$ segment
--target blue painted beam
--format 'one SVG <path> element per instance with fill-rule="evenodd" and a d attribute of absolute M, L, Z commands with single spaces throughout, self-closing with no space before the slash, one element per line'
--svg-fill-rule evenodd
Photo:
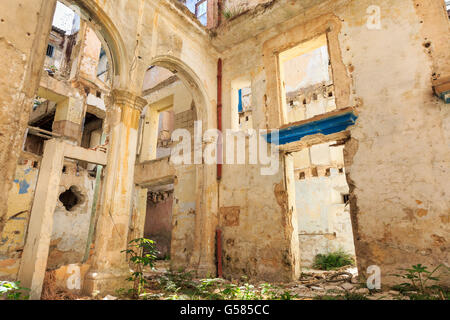
<path fill-rule="evenodd" d="M 243 111 L 243 104 L 242 93 L 242 89 L 239 89 L 238 93 L 239 97 L 237 98 L 239 98 L 238 109 L 238 113 L 242 113 Z"/>
<path fill-rule="evenodd" d="M 303 137 L 318 134 L 328 135 L 344 131 L 349 127 L 355 124 L 358 117 L 352 111 L 342 114 L 333 116 L 304 124 L 295 125 L 285 128 L 279 130 L 279 142 L 273 141 L 277 145 L 282 145 L 298 141 L 300 141 Z M 264 135 L 265 138 L 268 143 L 272 143 L 272 141 L 277 139 L 272 137 L 272 132 Z"/>
<path fill-rule="evenodd" d="M 446 104 L 450 104 L 450 91 L 445 91 L 447 92 L 442 92 L 440 98 L 441 96 L 442 101 L 443 99 Z"/>

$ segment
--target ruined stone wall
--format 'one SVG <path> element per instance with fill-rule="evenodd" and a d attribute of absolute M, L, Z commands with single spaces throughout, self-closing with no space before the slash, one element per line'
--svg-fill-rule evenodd
<path fill-rule="evenodd" d="M 274 27 L 271 23 L 288 16 L 287 10 L 278 10 L 276 15 L 264 20 L 267 30 L 227 49 L 228 42 L 220 45 L 227 50 L 220 54 L 224 60 L 224 128 L 231 128 L 231 82 L 236 78 L 251 75 L 254 128 L 280 127 L 281 122 L 276 74 L 276 50 L 284 50 L 319 34 L 328 33 L 338 108 L 356 106 L 359 118 L 345 149 L 359 269 L 363 274 L 369 264 L 380 264 L 384 277 L 398 268 L 420 263 L 432 266 L 448 261 L 448 204 L 444 201 L 449 184 L 448 107 L 432 93 L 433 78 L 449 76 L 448 20 L 443 10 L 430 1 L 397 0 L 326 1 L 301 1 L 315 7 Z M 262 177 L 258 167 L 224 167 L 224 177 L 218 194 L 215 179 L 215 166 L 179 167 L 176 174 L 181 191 L 188 187 L 190 192 L 175 194 L 175 209 L 182 214 L 174 222 L 181 232 L 176 252 L 181 266 L 187 266 L 190 255 L 208 271 L 214 269 L 213 235 L 217 220 L 224 216 L 224 242 L 230 241 L 224 252 L 233 261 L 224 268 L 228 274 L 248 274 L 270 280 L 293 278 L 297 257 L 292 247 L 296 230 L 292 198 L 281 157 L 281 168 L 275 175 Z M 100 11 L 97 1 L 79 0 L 93 12 L 102 24 L 98 31 L 106 33 L 115 59 L 115 86 L 137 96 L 141 93 L 145 69 L 156 62 L 171 66 L 186 77 L 195 97 L 201 104 L 196 104 L 198 119 L 205 120 L 205 127 L 215 127 L 217 116 L 215 112 L 217 53 L 207 40 L 206 32 L 174 9 L 169 1 L 133 1 L 119 0 L 102 2 Z M 31 1 L 23 5 L 1 4 L 0 12 L 11 13 L 0 21 L 0 50 L 6 58 L 1 63 L 0 102 L 2 116 L 0 146 L 1 177 L 5 177 L 0 194 L 0 214 L 5 215 L 6 196 L 12 184 L 14 170 L 23 138 L 28 112 L 42 65 L 48 35 L 53 1 Z M 120 197 L 111 197 L 115 185 L 131 190 L 133 175 L 133 160 L 122 156 L 113 163 L 128 164 L 119 181 L 107 171 L 109 190 L 105 201 L 116 217 L 120 217 L 120 230 L 127 230 L 131 191 Z M 119 259 L 114 260 L 127 241 L 120 238 L 108 239 L 113 230 L 108 221 L 99 224 L 96 246 L 100 270 L 110 259 L 117 268 Z M 126 138 L 119 133 L 111 136 L 111 145 L 116 147 L 115 152 L 133 154 L 138 118 L 133 116 L 133 124 L 126 127 L 131 138 Z M 269 11 L 262 10 L 236 21 L 245 28 L 228 33 L 228 40 L 266 29 L 264 24 L 257 29 L 253 23 L 262 23 L 259 16 Z M 382 19 L 380 29 L 368 28 L 371 5 L 379 5 Z M 103 222 L 110 219 L 106 208 L 102 214 Z M 298 2 L 292 2 L 292 8 L 298 8 Z M 236 214 L 240 222 L 236 227 Z"/>
<path fill-rule="evenodd" d="M 16 166 L 21 150 L 26 125 L 29 115 L 29 107 L 32 103 L 44 60 L 48 37 L 51 30 L 51 23 L 56 1 L 38 0 L 30 2 L 25 6 L 18 2 L 10 3 L 3 1 L 0 5 L 0 50 L 2 57 L 0 64 L 1 75 L 0 82 L 0 112 L 1 116 L 0 129 L 0 164 L 0 173 L 2 180 L 0 187 L 0 234 L 5 224 L 5 219 L 8 193 L 12 185 Z"/>
<path fill-rule="evenodd" d="M 95 83 L 97 79 L 97 73 L 100 56 L 102 45 L 95 32 L 90 27 L 86 27 L 86 29 L 83 41 L 83 50 L 80 57 L 79 76 L 83 77 Z"/>
<path fill-rule="evenodd" d="M 44 67 L 48 68 L 55 67 L 59 71 L 63 65 L 64 59 L 65 58 L 66 40 L 65 36 L 58 32 L 53 29 L 50 35 L 49 44 L 53 46 L 53 53 L 52 58 L 46 55 L 44 63 Z"/>
<path fill-rule="evenodd" d="M 22 155 L 16 170 L 12 188 L 9 193 L 8 202 L 8 211 L 6 215 L 6 223 L 3 231 L 0 236 L 0 279 L 7 280 L 15 280 L 19 269 L 21 256 L 25 242 L 32 204 L 39 171 L 39 165 L 40 161 L 39 157 L 31 155 L 28 156 Z"/>
<path fill-rule="evenodd" d="M 273 176 L 261 176 L 260 171 L 261 167 L 257 165 L 224 165 L 223 172 L 223 178 L 220 184 L 219 215 L 219 226 L 223 232 L 223 267 L 224 277 L 237 279 L 241 276 L 246 276 L 253 279 L 263 279 L 267 281 L 289 281 L 293 276 L 293 266 L 295 257 L 290 250 L 289 242 L 293 226 L 289 227 L 290 218 L 293 213 L 287 205 L 287 192 L 285 186 L 284 172 L 282 168 Z"/>
<path fill-rule="evenodd" d="M 336 13 L 343 19 L 340 42 L 348 72 L 352 74 L 354 95 L 360 106 L 358 123 L 352 130 L 352 140 L 346 145 L 346 166 L 352 193 L 351 205 L 353 222 L 356 229 L 356 249 L 360 270 L 363 274 L 369 265 L 380 265 L 384 277 L 383 283 L 396 280 L 386 275 L 418 263 L 432 267 L 449 262 L 449 209 L 448 194 L 450 178 L 449 163 L 450 157 L 449 136 L 450 111 L 447 104 L 432 94 L 432 79 L 434 70 L 439 69 L 442 77 L 448 69 L 450 37 L 448 21 L 444 11 L 434 10 L 439 1 L 426 2 L 402 0 L 396 2 L 394 7 L 390 1 L 360 1 Z M 364 17 L 367 7 L 373 4 L 379 5 L 381 10 L 381 30 L 368 30 Z M 434 14 L 434 21 L 424 21 L 423 14 Z M 439 27 L 438 36 L 431 31 Z M 431 45 L 431 49 L 427 49 L 427 40 Z M 447 61 L 439 60 L 445 56 Z"/>
<path fill-rule="evenodd" d="M 119 272 L 111 269 L 123 266 L 125 261 L 120 253 L 126 246 L 126 231 L 128 227 L 134 168 L 134 152 L 136 148 L 139 115 L 144 103 L 140 98 L 145 70 L 154 63 L 165 64 L 179 73 L 193 90 L 200 116 L 206 127 L 215 125 L 216 114 L 210 106 L 214 104 L 217 52 L 207 43 L 208 35 L 204 29 L 177 9 L 171 1 L 138 1 L 118 0 L 103 2 L 88 0 L 75 0 L 70 2 L 81 6 L 84 19 L 91 20 L 95 32 L 102 36 L 107 45 L 108 55 L 112 60 L 114 93 L 112 98 L 115 108 L 107 111 L 106 132 L 110 133 L 108 139 L 110 150 L 105 176 L 106 187 L 101 199 L 102 203 L 95 242 L 94 267 L 99 272 Z M 1 170 L 6 195 L 11 185 L 18 154 L 21 148 L 32 98 L 37 90 L 51 24 L 55 1 L 34 1 L 0 7 L 7 16 L 2 20 L 1 39 L 5 38 L 1 51 L 7 58 L 1 68 L 10 71 L 2 73 L 1 82 L 2 115 L 11 113 L 11 117 L 3 117 L 2 129 L 5 139 L 1 141 L 2 150 L 6 151 L 0 158 L 5 165 Z M 214 204 L 216 193 L 202 193 L 203 200 L 199 202 L 193 188 L 193 196 L 186 201 L 196 201 L 205 220 L 210 219 L 206 214 L 214 213 L 217 208 Z M 196 262 L 201 263 L 205 271 L 214 269 L 211 244 L 207 243 L 196 251 L 206 247 L 206 254 Z M 205 168 L 204 185 L 213 189 L 216 183 L 210 168 Z M 36 234 L 44 251 L 49 234 Z M 207 240 L 213 237 L 213 223 L 209 222 L 204 236 Z M 42 272 L 42 261 L 27 260 L 26 270 L 34 270 L 34 263 L 40 263 L 39 267 Z M 118 189 L 125 190 L 121 197 L 112 196 Z M 114 216 L 116 224 L 111 230 L 110 215 Z M 42 278 L 42 274 L 34 273 L 25 276 Z M 6 207 L 6 196 L 0 200 L 2 206 Z M 36 297 L 40 291 L 38 285 L 33 292 Z M 5 215 L 5 208 L 0 208 L 1 215 Z M 108 286 L 114 287 L 115 281 Z"/>
<path fill-rule="evenodd" d="M 56 269 L 65 265 L 81 263 L 86 249 L 86 244 L 92 205 L 95 179 L 90 177 L 84 169 L 80 168 L 78 172 L 72 163 L 66 162 L 66 171 L 62 176 L 60 190 L 60 194 L 75 185 L 81 196 L 80 203 L 69 211 L 64 206 L 62 202 L 58 201 L 54 214 L 53 233 L 52 231 L 49 257 L 47 269 Z M 15 174 L 14 184 L 9 194 L 7 221 L 5 228 L 1 235 L 0 246 L 0 278 L 15 280 L 16 278 L 27 234 L 28 224 L 33 203 L 35 190 L 41 161 L 40 157 L 27 153 L 23 153 Z"/>
<path fill-rule="evenodd" d="M 431 267 L 448 262 L 448 204 L 444 201 L 449 179 L 448 127 L 449 111 L 444 102 L 433 95 L 432 84 L 433 65 L 439 63 L 443 71 L 447 68 L 442 61 L 448 41 L 448 25 L 439 22 L 440 33 L 432 32 L 433 27 L 424 23 L 423 13 L 431 9 L 422 2 L 416 7 L 416 1 L 404 0 L 395 2 L 380 0 L 342 3 L 341 8 L 312 8 L 300 19 L 292 19 L 243 42 L 224 52 L 224 126 L 230 126 L 230 83 L 235 78 L 250 74 L 255 107 L 253 113 L 255 128 L 281 122 L 275 116 L 280 112 L 275 89 L 268 91 L 267 79 L 274 76 L 275 60 L 267 59 L 268 51 L 264 52 L 263 45 L 268 39 L 277 39 L 280 48 L 288 48 L 319 34 L 321 28 L 331 27 L 330 41 L 333 75 L 336 87 L 336 103 L 339 108 L 356 105 L 359 119 L 351 131 L 352 139 L 345 147 L 345 165 L 352 194 L 351 208 L 359 269 L 363 275 L 368 265 L 377 264 L 382 268 L 384 284 L 396 280 L 386 276 L 399 268 L 421 263 Z M 381 10 L 381 30 L 367 28 L 371 5 L 378 5 Z M 246 251 L 236 250 L 234 260 L 249 261 Z M 252 235 L 254 228 L 241 229 L 240 238 Z M 260 198 L 267 197 L 268 189 L 258 190 Z M 436 19 L 444 19 L 444 13 L 435 9 Z M 242 206 L 247 200 L 233 201 L 233 206 Z M 233 190 L 236 183 L 230 181 L 226 188 Z M 431 43 L 431 51 L 424 45 L 428 39 Z M 224 193 L 221 189 L 221 203 L 225 204 Z M 230 176 L 243 176 L 242 172 L 235 172 Z M 270 180 L 266 178 L 260 181 L 267 185 Z M 264 221 L 254 219 L 257 226 Z M 229 174 L 225 168 L 225 179 Z"/>
<path fill-rule="evenodd" d="M 49 258 L 47 265 L 47 269 L 53 270 L 65 265 L 81 263 L 85 254 L 92 211 L 92 206 L 94 198 L 95 178 L 89 176 L 86 170 L 80 167 L 78 168 L 71 163 L 66 163 L 66 171 L 61 175 L 60 195 L 69 190 L 72 190 L 77 199 L 67 207 L 63 201 L 59 198 L 53 217 L 53 228 L 50 247 Z M 69 200 L 73 199 L 71 196 Z"/>

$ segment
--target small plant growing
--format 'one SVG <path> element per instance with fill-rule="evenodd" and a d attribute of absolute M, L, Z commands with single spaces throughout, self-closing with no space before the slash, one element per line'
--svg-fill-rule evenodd
<path fill-rule="evenodd" d="M 440 265 L 436 267 L 433 271 L 429 271 L 427 266 L 424 266 L 421 264 L 411 266 L 413 267 L 405 269 L 399 269 L 405 273 L 401 274 L 394 274 L 392 275 L 402 279 L 408 280 L 410 282 L 404 282 L 396 287 L 401 291 L 419 291 L 422 295 L 427 294 L 434 289 L 436 289 L 436 285 L 431 286 L 427 286 L 429 283 L 429 281 L 439 281 L 440 278 L 433 275 L 441 268 L 446 266 Z"/>
<path fill-rule="evenodd" d="M 4 281 L 0 281 L 0 297 L 6 300 L 28 300 L 30 296 L 23 296 L 23 291 L 28 291 L 31 289 L 21 287 L 20 282 L 21 281 L 14 282 Z"/>
<path fill-rule="evenodd" d="M 244 9 L 242 6 L 232 6 L 223 9 L 222 13 L 225 19 L 229 20 L 243 13 Z"/>
<path fill-rule="evenodd" d="M 152 240 L 144 238 L 139 238 L 129 242 L 127 250 L 121 251 L 126 253 L 130 257 L 130 261 L 134 266 L 134 270 L 131 275 L 127 280 L 133 283 L 133 289 L 131 289 L 134 298 L 138 299 L 144 287 L 147 283 L 143 273 L 145 267 L 149 267 L 154 269 L 154 262 L 156 261 L 158 252 L 155 246 L 155 242 Z"/>
<path fill-rule="evenodd" d="M 320 270 L 333 270 L 337 269 L 341 267 L 354 265 L 354 260 L 350 254 L 346 253 L 342 250 L 337 251 L 326 254 L 319 254 L 315 256 L 313 267 Z"/>

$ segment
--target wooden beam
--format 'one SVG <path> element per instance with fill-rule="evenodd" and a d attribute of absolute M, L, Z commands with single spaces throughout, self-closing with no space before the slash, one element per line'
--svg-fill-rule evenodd
<path fill-rule="evenodd" d="M 71 145 L 66 143 L 64 150 L 64 156 L 70 159 L 83 161 L 94 164 L 106 166 L 107 164 L 107 154 L 104 152 L 90 149 L 86 149 L 81 147 Z"/>

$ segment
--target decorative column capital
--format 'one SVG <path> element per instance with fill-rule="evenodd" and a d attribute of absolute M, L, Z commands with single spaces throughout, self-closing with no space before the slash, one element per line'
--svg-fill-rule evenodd
<path fill-rule="evenodd" d="M 141 112 L 148 103 L 147 100 L 128 91 L 115 89 L 111 92 L 111 94 L 114 104 L 119 106 L 122 108 L 125 106 L 135 109 Z"/>

